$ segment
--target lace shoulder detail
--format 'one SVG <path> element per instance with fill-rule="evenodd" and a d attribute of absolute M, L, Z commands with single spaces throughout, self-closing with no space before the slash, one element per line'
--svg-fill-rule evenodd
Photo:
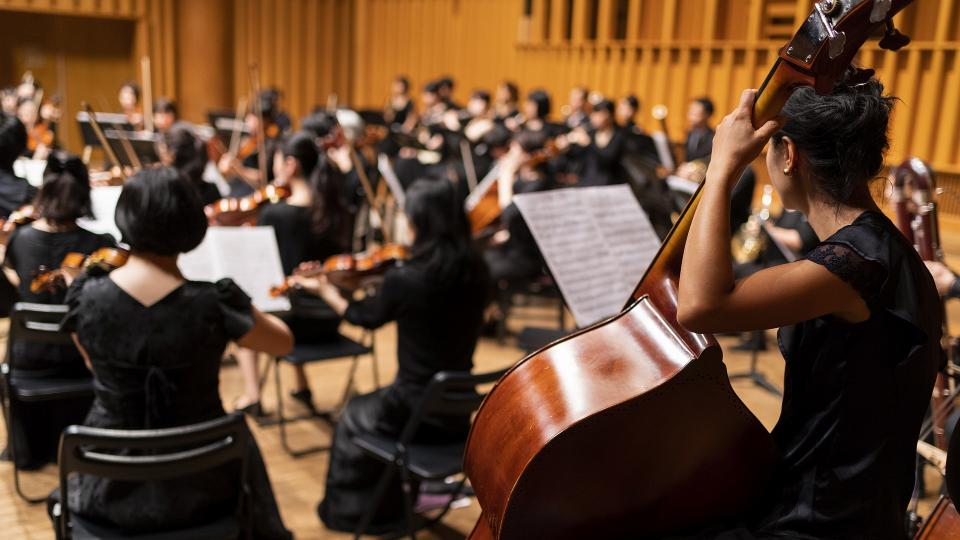
<path fill-rule="evenodd" d="M 887 270 L 882 264 L 864 257 L 847 245 L 838 243 L 822 243 L 807 254 L 806 259 L 819 264 L 850 285 L 866 300 L 870 300 L 879 293 L 887 277 Z"/>

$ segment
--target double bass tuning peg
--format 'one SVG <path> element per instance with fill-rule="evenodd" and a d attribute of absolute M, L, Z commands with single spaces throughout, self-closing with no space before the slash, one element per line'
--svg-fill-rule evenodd
<path fill-rule="evenodd" d="M 893 51 L 897 51 L 909 44 L 911 40 L 910 37 L 902 33 L 896 28 L 891 20 L 886 20 L 886 30 L 884 36 L 880 39 L 879 46 L 883 49 Z"/>

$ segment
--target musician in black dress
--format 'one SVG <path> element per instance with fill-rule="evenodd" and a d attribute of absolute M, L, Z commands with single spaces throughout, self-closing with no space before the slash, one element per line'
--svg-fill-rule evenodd
<path fill-rule="evenodd" d="M 416 116 L 413 101 L 409 94 L 410 83 L 406 76 L 399 75 L 394 78 L 391 84 L 391 94 L 384 113 L 384 119 L 387 124 L 408 131 L 412 129 L 412 125 L 407 122 L 416 122 Z"/>
<path fill-rule="evenodd" d="M 518 104 L 519 96 L 519 90 L 517 86 L 514 82 L 507 80 L 503 80 L 497 85 L 494 96 L 493 110 L 494 120 L 499 123 L 503 123 L 519 114 Z"/>
<path fill-rule="evenodd" d="M 10 213 L 31 202 L 38 191 L 23 179 L 16 176 L 13 169 L 13 165 L 17 158 L 23 153 L 27 146 L 27 132 L 23 124 L 13 115 L 0 113 L 0 218 L 6 219 Z"/>
<path fill-rule="evenodd" d="M 76 219 L 91 216 L 90 185 L 86 167 L 79 158 L 56 151 L 49 156 L 42 186 L 35 202 L 39 220 L 17 227 L 8 238 L 4 260 L 4 272 L 11 283 L 17 285 L 19 301 L 46 304 L 64 304 L 65 287 L 31 291 L 31 281 L 43 271 L 58 268 L 68 252 L 87 255 L 100 248 L 114 245 L 114 239 L 107 235 L 98 235 L 77 226 Z M 21 469 L 31 469 L 56 461 L 60 434 L 65 427 L 82 422 L 90 406 L 90 397 L 29 403 L 11 400 L 16 462 Z M 91 377 L 79 353 L 74 346 L 15 342 L 12 347 L 11 370 L 15 379 L 66 379 Z"/>
<path fill-rule="evenodd" d="M 319 507 L 319 515 L 328 528 L 352 532 L 369 505 L 376 484 L 384 469 L 381 463 L 368 457 L 351 442 L 351 437 L 362 432 L 378 432 L 394 437 L 402 429 L 432 376 L 442 370 L 471 371 L 472 358 L 481 327 L 487 279 L 482 259 L 472 248 L 465 216 L 451 184 L 443 181 L 417 181 L 407 193 L 406 209 L 414 239 L 411 258 L 402 266 L 388 270 L 379 293 L 363 300 L 347 302 L 324 278 L 300 278 L 299 285 L 320 295 L 349 322 L 367 328 L 376 328 L 392 321 L 397 321 L 398 373 L 393 383 L 372 393 L 353 398 L 346 407 L 337 425 L 332 448 L 324 498 Z M 469 417 L 432 418 L 416 436 L 418 441 L 439 443 L 465 440 L 469 428 Z M 377 534 L 399 529 L 403 521 L 402 497 L 399 484 L 394 482 L 367 533 Z"/>
<path fill-rule="evenodd" d="M 276 177 L 290 188 L 292 193 L 289 198 L 261 208 L 257 225 L 274 227 L 284 275 L 291 275 L 299 264 L 310 261 L 323 261 L 332 256 L 348 252 L 350 239 L 349 216 L 343 204 L 337 179 L 329 170 L 330 165 L 324 155 L 318 151 L 313 134 L 300 131 L 281 143 L 272 163 Z M 293 333 L 297 343 L 320 343 L 336 339 L 341 317 L 319 298 L 294 290 L 289 294 L 293 312 L 284 319 Z M 236 408 L 255 414 L 260 412 L 260 393 L 255 353 L 240 349 L 236 356 L 244 377 L 245 394 L 235 404 Z M 313 408 L 312 396 L 303 366 L 295 366 L 296 384 L 291 396 Z"/>
<path fill-rule="evenodd" d="M 178 122 L 168 129 L 162 131 L 157 146 L 158 154 L 163 165 L 174 167 L 186 177 L 197 190 L 204 205 L 208 205 L 222 198 L 219 188 L 215 184 L 204 180 L 203 175 L 208 160 L 205 147 L 200 139 L 196 135 L 192 126 L 183 122 Z"/>
<path fill-rule="evenodd" d="M 292 335 L 282 322 L 253 308 L 248 296 L 228 278 L 215 283 L 187 281 L 177 268 L 177 257 L 199 245 L 208 225 L 194 188 L 172 167 L 142 170 L 126 182 L 117 205 L 116 222 L 131 251 L 127 264 L 108 274 L 92 271 L 75 279 L 66 297 L 71 309 L 63 324 L 71 332 L 95 378 L 95 399 L 84 425 L 114 429 L 147 429 L 183 426 L 224 416 L 219 391 L 219 373 L 222 354 L 229 341 L 273 355 L 285 354 L 292 348 Z M 88 475 L 71 478 L 70 510 L 79 516 L 134 534 L 188 528 L 235 512 L 235 495 L 240 472 L 233 463 L 211 471 L 158 482 L 137 483 L 109 480 Z M 282 539 L 293 538 L 283 525 L 258 447 L 250 444 L 247 477 L 251 489 L 254 537 Z"/>
<path fill-rule="evenodd" d="M 588 118 L 590 127 L 589 131 L 583 128 L 576 129 L 567 135 L 567 139 L 575 144 L 570 154 L 571 159 L 579 161 L 579 180 L 577 185 L 582 187 L 614 185 L 628 182 L 629 178 L 622 164 L 628 138 L 627 132 L 616 124 L 614 116 L 615 107 L 611 101 L 604 99 L 595 104 Z"/>
<path fill-rule="evenodd" d="M 940 346 L 942 309 L 933 280 L 914 249 L 874 202 L 868 185 L 882 169 L 888 144 L 889 115 L 894 102 L 878 81 L 853 82 L 840 81 L 830 95 L 820 96 L 811 88 L 797 89 L 782 111 L 784 123 L 773 119 L 756 131 L 751 122 L 754 91 L 744 92 L 739 106 L 718 128 L 700 205 L 694 218 L 684 252 L 678 297 L 678 321 L 690 330 L 707 333 L 780 328 L 779 342 L 786 364 L 782 413 L 772 435 L 783 457 L 769 490 L 740 521 L 703 534 L 697 538 L 905 539 L 905 512 L 914 487 L 916 445 L 942 354 Z M 801 260 L 762 270 L 735 283 L 730 263 L 729 194 L 741 171 L 758 156 L 770 139 L 766 166 L 785 206 L 804 212 L 821 242 Z"/>
<path fill-rule="evenodd" d="M 689 105 L 687 118 L 689 126 L 685 147 L 684 162 L 707 159 L 711 155 L 714 132 L 709 123 L 714 111 L 714 104 L 708 97 L 703 97 L 693 100 Z"/>
<path fill-rule="evenodd" d="M 153 122 L 154 128 L 158 133 L 163 134 L 178 123 L 178 112 L 176 103 L 171 99 L 162 97 L 154 101 L 153 108 Z"/>

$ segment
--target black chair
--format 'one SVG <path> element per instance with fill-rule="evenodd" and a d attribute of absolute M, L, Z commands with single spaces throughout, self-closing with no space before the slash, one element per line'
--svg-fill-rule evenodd
<path fill-rule="evenodd" d="M 14 343 L 30 343 L 60 345 L 74 345 L 71 336 L 61 330 L 61 322 L 69 308 L 64 305 L 57 305 L 26 303 L 21 302 L 14 305 L 11 315 L 5 362 L 0 367 L 0 378 L 2 378 L 2 408 L 7 429 L 8 442 L 8 453 L 13 466 L 15 488 L 19 496 L 29 503 L 34 504 L 46 500 L 46 496 L 34 498 L 29 497 L 22 491 L 16 459 L 15 446 L 15 431 L 13 427 L 13 402 L 31 403 L 89 397 L 93 395 L 93 378 L 27 378 L 17 377 L 14 364 L 15 358 L 11 353 Z"/>
<path fill-rule="evenodd" d="M 224 417 L 188 426 L 150 430 L 118 430 L 76 426 L 67 427 L 61 438 L 59 461 L 60 502 L 54 508 L 58 538 L 79 540 L 84 539 L 196 540 L 250 537 L 252 529 L 252 514 L 249 510 L 249 488 L 246 475 L 250 441 L 250 435 L 242 413 L 234 412 Z M 235 515 L 213 518 L 210 523 L 191 528 L 134 535 L 90 522 L 79 516 L 71 516 L 68 508 L 69 492 L 68 476 L 75 473 L 131 482 L 145 482 L 165 480 L 210 470 L 232 461 L 238 461 L 241 471 Z M 119 455 L 109 450 L 149 450 L 149 455 Z"/>
<path fill-rule="evenodd" d="M 275 384 L 277 400 L 277 413 L 276 422 L 279 427 L 281 443 L 285 451 L 294 458 L 329 449 L 329 446 L 318 446 L 295 450 L 290 447 L 287 437 L 286 426 L 288 422 L 312 418 L 320 418 L 328 421 L 332 424 L 334 418 L 347 401 L 354 386 L 355 377 L 361 356 L 369 355 L 375 385 L 379 388 L 379 375 L 374 346 L 374 337 L 372 331 L 365 334 L 366 345 L 342 335 L 335 341 L 315 344 L 297 344 L 289 354 L 276 357 L 274 363 Z M 312 409 L 308 414 L 295 417 L 285 417 L 283 405 L 283 392 L 280 374 L 280 364 L 285 363 L 296 366 L 303 366 L 307 364 L 338 359 L 352 358 L 348 376 L 339 404 L 331 411 L 319 411 Z"/>
<path fill-rule="evenodd" d="M 441 445 L 421 444 L 412 441 L 425 417 L 452 416 L 466 416 L 476 411 L 486 395 L 476 391 L 475 386 L 496 381 L 506 372 L 506 369 L 482 374 L 447 371 L 436 373 L 426 388 L 418 405 L 407 422 L 399 437 L 390 437 L 373 433 L 361 434 L 352 438 L 352 442 L 372 457 L 388 465 L 377 486 L 369 508 L 355 531 L 355 538 L 360 538 L 361 533 L 366 530 L 379 506 L 394 475 L 399 473 L 404 487 L 403 492 L 408 535 L 415 539 L 415 530 L 427 528 L 439 522 L 449 510 L 452 503 L 463 488 L 466 477 L 459 482 L 447 503 L 438 516 L 417 526 L 414 521 L 411 479 L 422 481 L 440 481 L 461 473 L 466 441 Z"/>

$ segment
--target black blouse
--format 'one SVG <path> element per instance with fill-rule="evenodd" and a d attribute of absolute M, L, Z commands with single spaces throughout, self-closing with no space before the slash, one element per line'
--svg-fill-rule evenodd
<path fill-rule="evenodd" d="M 264 207 L 260 212 L 257 225 L 274 227 L 282 264 L 285 275 L 290 275 L 301 262 L 310 261 L 322 261 L 331 256 L 345 252 L 346 246 L 344 241 L 328 237 L 319 237 L 311 232 L 311 208 L 291 205 L 284 201 Z"/>
<path fill-rule="evenodd" d="M 597 132 L 590 132 L 590 144 L 582 150 L 583 167 L 578 186 L 586 187 L 591 186 L 605 186 L 628 182 L 628 177 L 621 164 L 626 146 L 628 135 L 623 128 L 615 127 L 610 139 L 605 146 L 598 145 L 596 140 Z"/>
<path fill-rule="evenodd" d="M 461 279 L 445 284 L 436 282 L 415 259 L 408 264 L 387 271 L 382 286 L 376 295 L 350 303 L 344 315 L 345 320 L 362 327 L 373 329 L 392 321 L 397 321 L 397 343 L 398 371 L 395 384 L 410 404 L 415 400 L 434 374 L 442 370 L 471 371 L 473 363 L 472 358 L 481 327 L 487 288 L 486 272 L 481 262 L 461 273 Z"/>
<path fill-rule="evenodd" d="M 829 315 L 780 330 L 779 341 L 786 365 L 784 396 L 781 417 L 772 434 L 784 456 L 775 485 L 755 525 L 756 531 L 800 538 L 873 539 L 905 539 L 904 514 L 914 486 L 916 444 L 941 357 L 941 305 L 931 277 L 911 245 L 885 216 L 870 210 L 814 248 L 806 258 L 828 269 L 858 290 L 871 312 L 868 320 L 852 325 Z"/>
<path fill-rule="evenodd" d="M 64 321 L 64 328 L 77 334 L 79 341 L 89 354 L 93 366 L 95 399 L 85 423 L 89 426 L 118 429 L 143 429 L 179 426 L 217 418 L 225 414 L 219 395 L 219 374 L 221 357 L 228 341 L 240 338 L 252 329 L 254 321 L 249 297 L 227 278 L 217 283 L 186 282 L 153 305 L 144 306 L 118 286 L 106 275 L 80 277 L 74 283 L 66 295 L 70 310 Z M 76 488 L 71 490 L 70 507 L 81 515 L 134 530 L 167 529 L 202 520 L 212 512 L 229 512 L 223 506 L 235 489 L 231 475 L 211 472 L 175 480 L 142 484 L 113 481 L 89 476 L 75 478 Z"/>

